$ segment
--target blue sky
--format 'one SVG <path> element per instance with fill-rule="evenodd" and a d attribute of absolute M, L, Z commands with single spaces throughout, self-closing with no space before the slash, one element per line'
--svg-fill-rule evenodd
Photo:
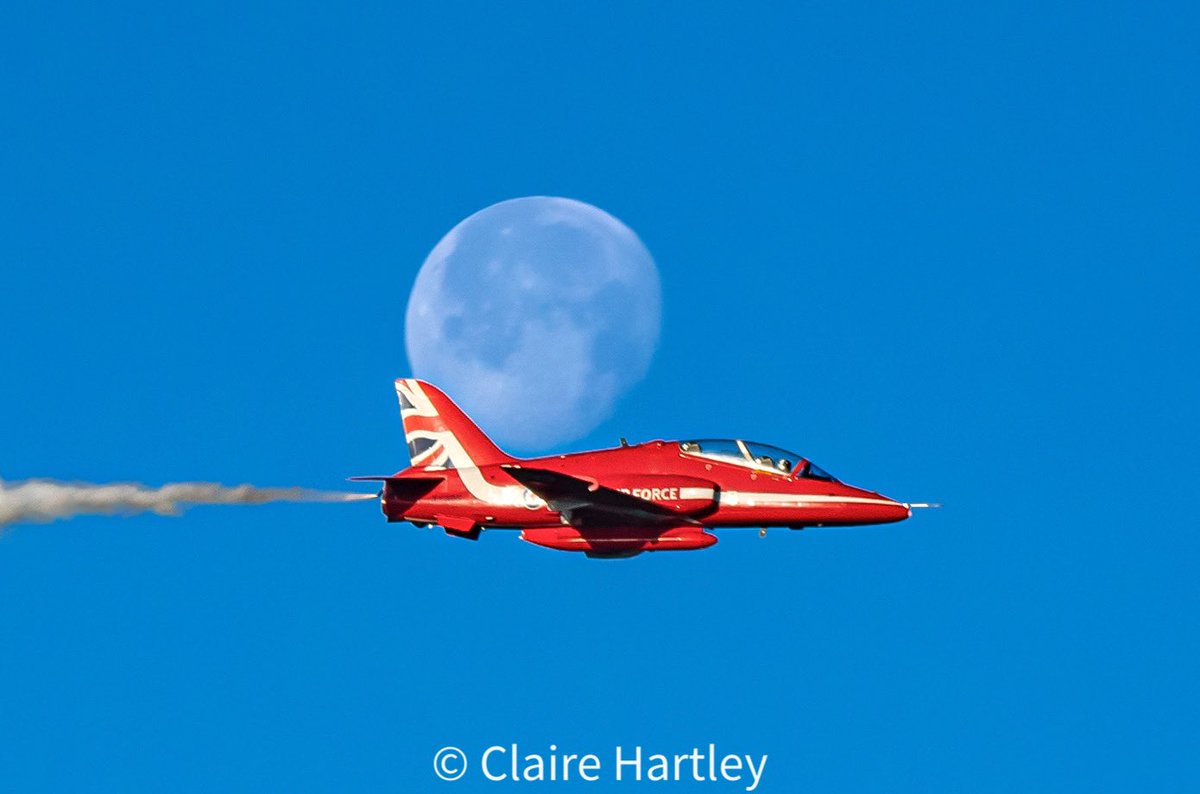
<path fill-rule="evenodd" d="M 183 518 L 86 519 L 13 529 L 0 539 L 0 780 L 15 791 L 197 791 L 498 790 L 475 776 L 440 785 L 431 772 L 432 753 L 450 743 L 475 753 L 492 743 L 608 754 L 618 744 L 674 754 L 714 741 L 722 751 L 770 755 L 761 791 L 1194 790 L 1198 783 L 1196 452 L 1196 292 L 1200 282 L 1197 17 L 1187 4 L 830 5 L 517 5 L 111 5 L 15 4 L 1 12 L 0 371 L 0 476 L 159 482 L 186 479 L 340 488 L 343 476 L 399 468 L 405 453 L 390 381 L 407 373 L 402 327 L 408 290 L 427 252 L 460 218 L 501 199 L 541 193 L 581 199 L 615 214 L 639 234 L 662 270 L 663 340 L 648 376 L 578 448 L 653 437 L 740 435 L 801 450 L 840 477 L 902 499 L 945 501 L 949 507 L 895 527 L 724 536 L 713 550 L 605 564 L 534 548 L 498 532 L 474 544 L 383 522 L 374 504 L 199 508 Z M 608 779 L 586 790 L 629 789 Z"/>

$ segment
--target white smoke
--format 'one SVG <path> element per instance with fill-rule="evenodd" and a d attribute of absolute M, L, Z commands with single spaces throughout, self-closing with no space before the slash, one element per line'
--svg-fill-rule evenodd
<path fill-rule="evenodd" d="M 180 515 L 188 506 L 202 504 L 257 504 L 279 501 L 302 502 L 346 502 L 375 498 L 374 494 L 319 491 L 296 487 L 259 487 L 247 484 L 230 487 L 215 483 L 191 482 L 167 484 L 156 488 L 134 483 L 94 484 L 39 479 L 8 483 L 0 480 L 0 529 L 15 523 L 43 523 L 85 514 L 130 515 L 141 512 L 151 512 L 161 515 Z"/>

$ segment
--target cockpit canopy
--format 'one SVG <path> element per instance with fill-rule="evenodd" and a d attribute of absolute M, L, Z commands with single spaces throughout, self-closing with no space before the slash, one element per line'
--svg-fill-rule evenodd
<path fill-rule="evenodd" d="M 801 455 L 769 445 L 735 439 L 700 439 L 680 442 L 681 452 L 746 467 L 764 469 L 797 477 L 827 481 L 837 481 L 831 475 Z"/>

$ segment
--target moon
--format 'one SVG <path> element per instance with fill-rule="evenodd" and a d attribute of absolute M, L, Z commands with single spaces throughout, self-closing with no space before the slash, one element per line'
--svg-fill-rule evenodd
<path fill-rule="evenodd" d="M 424 261 L 411 292 L 406 313 L 406 350 L 414 374 L 443 388 L 496 442 L 525 450 L 543 449 L 584 436 L 612 414 L 617 400 L 645 376 L 657 346 L 661 322 L 661 289 L 658 271 L 648 250 L 629 227 L 598 207 L 568 198 L 537 196 L 502 201 L 467 217 L 442 238 Z"/>

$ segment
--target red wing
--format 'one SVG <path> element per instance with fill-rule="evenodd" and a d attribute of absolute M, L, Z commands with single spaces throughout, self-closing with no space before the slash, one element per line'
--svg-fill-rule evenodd
<path fill-rule="evenodd" d="M 650 501 L 565 474 L 548 470 L 510 464 L 502 466 L 508 474 L 545 501 L 554 510 L 566 516 L 568 520 L 583 526 L 632 526 L 685 525 L 698 526 L 699 522 L 687 518 L 674 511 Z"/>

